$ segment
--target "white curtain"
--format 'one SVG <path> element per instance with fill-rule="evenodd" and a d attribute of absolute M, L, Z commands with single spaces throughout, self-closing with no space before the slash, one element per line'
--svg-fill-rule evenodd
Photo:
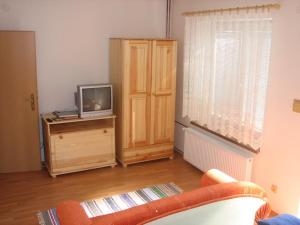
<path fill-rule="evenodd" d="M 271 38 L 272 20 L 268 10 L 252 10 L 244 11 L 190 16 L 186 17 L 185 25 L 184 66 L 184 85 L 183 116 L 187 116 L 191 120 L 207 128 L 255 149 L 260 148 L 264 117 L 266 93 L 267 89 L 268 73 L 271 43 Z"/>

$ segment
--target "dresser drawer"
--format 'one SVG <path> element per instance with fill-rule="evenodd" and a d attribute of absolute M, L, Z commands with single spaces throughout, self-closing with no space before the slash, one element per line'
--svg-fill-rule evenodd
<path fill-rule="evenodd" d="M 110 128 L 106 129 L 98 129 L 83 131 L 74 132 L 59 134 L 51 135 L 52 158 L 53 166 L 53 172 L 64 169 L 67 170 L 77 166 L 84 165 L 88 168 L 90 164 L 101 163 L 106 162 L 104 161 L 114 160 L 115 149 L 114 148 L 114 129 Z"/>

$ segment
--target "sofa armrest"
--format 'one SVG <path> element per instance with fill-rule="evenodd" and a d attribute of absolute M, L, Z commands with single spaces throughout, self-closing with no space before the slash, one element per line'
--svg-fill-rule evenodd
<path fill-rule="evenodd" d="M 218 184 L 224 183 L 237 182 L 237 180 L 219 170 L 215 169 L 211 169 L 204 173 L 204 174 L 201 178 L 200 182 L 200 186 L 203 187 Z"/>
<path fill-rule="evenodd" d="M 80 204 L 69 201 L 61 204 L 57 207 L 57 212 L 61 225 L 143 225 L 153 220 L 172 214 L 185 210 L 197 207 L 215 202 L 238 197 L 249 196 L 263 199 L 266 203 L 256 212 L 253 213 L 256 219 L 256 221 L 267 217 L 270 211 L 270 208 L 264 190 L 255 184 L 247 182 L 232 182 L 230 183 L 226 183 L 209 186 L 166 198 L 161 199 L 145 204 L 110 214 L 104 215 L 89 219 L 86 215 L 77 215 L 80 214 L 85 213 L 83 209 L 79 211 Z"/>
<path fill-rule="evenodd" d="M 59 204 L 57 208 L 57 213 L 60 223 L 60 224 L 67 225 L 91 225 L 92 223 L 93 222 L 89 219 L 84 210 L 81 206 L 79 202 L 68 200 L 70 201 L 65 201 Z"/>

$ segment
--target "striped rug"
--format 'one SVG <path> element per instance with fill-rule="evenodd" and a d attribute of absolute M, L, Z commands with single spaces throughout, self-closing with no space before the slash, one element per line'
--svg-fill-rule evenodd
<path fill-rule="evenodd" d="M 115 212 L 127 209 L 135 206 L 144 204 L 151 201 L 167 197 L 178 194 L 183 191 L 173 183 L 169 183 L 167 184 L 162 184 L 149 187 L 141 189 L 135 191 L 113 196 L 87 201 L 81 203 L 82 208 L 84 209 L 88 216 L 90 218 Z M 53 208 L 45 211 L 41 211 L 37 214 L 40 225 L 60 225 L 56 214 L 56 210 L 57 209 Z"/>

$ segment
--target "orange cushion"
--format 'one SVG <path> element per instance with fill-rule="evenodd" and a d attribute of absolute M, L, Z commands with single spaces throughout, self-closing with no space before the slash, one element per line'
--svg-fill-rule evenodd
<path fill-rule="evenodd" d="M 92 222 L 88 217 L 83 209 L 78 202 L 74 201 L 66 201 L 61 203 L 60 203 L 57 208 L 57 213 L 60 223 L 64 225 L 90 225 L 93 223 Z"/>
<path fill-rule="evenodd" d="M 93 225 L 141 225 L 156 219 L 178 212 L 221 200 L 244 196 L 254 196 L 266 200 L 265 192 L 258 186 L 252 183 L 244 182 L 237 182 L 233 183 L 227 183 L 204 187 L 188 192 L 183 193 L 178 195 L 153 201 L 146 204 L 131 208 L 122 211 L 93 218 L 91 218 Z M 260 216 L 263 218 L 267 215 L 262 212 Z"/>
<path fill-rule="evenodd" d="M 237 182 L 237 180 L 228 175 L 221 171 L 216 169 L 212 169 L 208 171 L 201 177 L 200 184 L 200 186 L 203 187 L 218 184 L 224 183 Z"/>

